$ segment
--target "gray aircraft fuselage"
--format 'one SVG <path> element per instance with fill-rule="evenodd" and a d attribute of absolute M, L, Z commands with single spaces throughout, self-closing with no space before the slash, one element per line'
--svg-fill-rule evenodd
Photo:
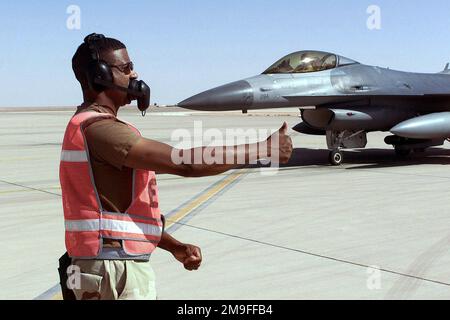
<path fill-rule="evenodd" d="M 302 112 L 303 123 L 293 128 L 301 133 L 316 134 L 351 132 L 390 131 L 399 137 L 413 139 L 444 139 L 450 137 L 450 71 L 447 67 L 443 72 L 432 74 L 402 72 L 374 66 L 364 65 L 350 59 L 330 53 L 315 51 L 300 51 L 282 58 L 262 74 L 215 88 L 196 95 L 179 103 L 178 106 L 189 109 L 215 111 L 264 109 L 270 108 L 315 106 Z M 340 141 L 337 145 L 328 144 L 330 149 L 345 147 Z"/>

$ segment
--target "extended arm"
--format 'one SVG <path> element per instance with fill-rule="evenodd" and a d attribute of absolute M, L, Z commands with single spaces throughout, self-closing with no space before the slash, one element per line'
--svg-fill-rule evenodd
<path fill-rule="evenodd" d="M 231 146 L 205 147 L 201 147 L 189 149 L 176 149 L 166 144 L 148 139 L 142 138 L 132 147 L 125 160 L 125 166 L 137 169 L 145 169 L 154 171 L 158 173 L 165 173 L 188 177 L 196 177 L 216 175 L 252 162 L 265 157 L 270 157 L 275 153 L 274 150 L 279 154 L 279 162 L 284 163 L 288 161 L 292 152 L 292 142 L 289 136 L 286 135 L 287 125 L 285 122 L 280 130 L 265 141 L 257 143 Z M 277 145 L 271 142 L 277 139 Z"/>

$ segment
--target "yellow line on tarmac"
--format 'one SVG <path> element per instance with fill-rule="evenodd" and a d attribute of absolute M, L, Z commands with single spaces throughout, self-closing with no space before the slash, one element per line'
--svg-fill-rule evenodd
<path fill-rule="evenodd" d="M 63 297 L 61 292 L 56 294 L 50 299 L 53 300 L 63 300 Z"/>
<path fill-rule="evenodd" d="M 29 192 L 32 190 L 23 189 L 19 189 L 17 190 L 8 190 L 0 191 L 0 194 L 17 193 L 20 192 Z"/>
<path fill-rule="evenodd" d="M 35 160 L 48 159 L 48 157 L 44 156 L 35 156 L 33 157 L 29 156 L 26 156 L 22 157 L 13 157 L 0 159 L 0 162 L 9 162 L 13 161 L 30 160 Z"/>
<path fill-rule="evenodd" d="M 171 217 L 166 221 L 166 228 L 168 228 L 181 220 L 196 208 L 198 207 L 210 199 L 229 185 L 245 173 L 247 171 L 241 170 L 231 174 L 217 185 L 210 189 L 206 192 L 201 194 L 181 208 Z"/>
<path fill-rule="evenodd" d="M 16 190 L 4 190 L 0 191 L 0 194 L 19 193 L 24 192 L 37 192 L 41 191 L 41 190 L 31 189 L 18 189 Z M 61 189 L 59 185 L 58 187 L 43 187 L 45 188 L 41 189 L 45 191 L 48 190 L 59 190 Z M 23 187 L 17 187 L 20 188 L 25 188 Z"/>

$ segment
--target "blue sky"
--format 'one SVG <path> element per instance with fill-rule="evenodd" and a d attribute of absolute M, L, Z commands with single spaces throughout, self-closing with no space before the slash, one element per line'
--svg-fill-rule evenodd
<path fill-rule="evenodd" d="M 196 93 L 212 87 L 260 73 L 279 58 L 291 52 L 306 49 L 314 49 L 335 52 L 364 63 L 408 71 L 439 72 L 450 59 L 450 2 L 443 0 L 418 1 L 395 0 L 321 0 L 219 0 L 215 1 L 199 0 L 169 0 L 91 1 L 77 0 L 19 1 L 0 2 L 0 37 L 1 41 L 0 60 L 0 106 L 68 106 L 80 104 L 82 96 L 71 69 L 71 57 L 87 33 L 96 32 L 120 39 L 125 43 L 139 74 L 152 88 L 152 102 L 163 104 L 176 103 Z M 81 30 L 70 30 L 66 27 L 67 7 L 73 4 L 81 8 Z M 381 7 L 381 30 L 370 30 L 365 26 L 369 15 L 366 11 L 370 4 Z"/>

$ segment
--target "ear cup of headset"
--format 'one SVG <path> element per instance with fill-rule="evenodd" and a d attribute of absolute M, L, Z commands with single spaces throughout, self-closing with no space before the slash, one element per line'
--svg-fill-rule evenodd
<path fill-rule="evenodd" d="M 108 86 L 104 84 L 113 84 L 114 81 L 112 71 L 109 65 L 105 62 L 100 60 L 101 61 L 92 61 L 88 68 L 88 77 L 89 87 L 97 92 L 101 92 L 105 90 Z"/>

